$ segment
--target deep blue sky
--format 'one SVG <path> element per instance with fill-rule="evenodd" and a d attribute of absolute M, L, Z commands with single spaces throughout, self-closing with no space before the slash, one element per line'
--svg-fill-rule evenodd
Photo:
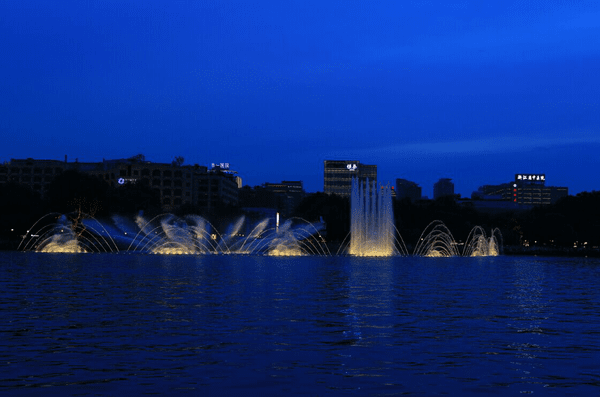
<path fill-rule="evenodd" d="M 401 177 L 421 184 L 424 194 L 431 196 L 433 183 L 443 176 L 454 179 L 457 192 L 467 196 L 480 185 L 510 182 L 516 173 L 546 173 L 548 185 L 569 186 L 571 194 L 600 189 L 600 1 L 313 1 L 166 1 L 144 0 L 60 1 L 0 0 L 0 161 L 25 157 L 87 161 L 128 157 L 142 152 L 150 161 L 167 162 L 180 155 L 189 163 L 229 162 L 249 185 L 301 179 L 308 191 L 322 190 L 324 159 L 355 159 L 378 166 L 380 183 Z"/>

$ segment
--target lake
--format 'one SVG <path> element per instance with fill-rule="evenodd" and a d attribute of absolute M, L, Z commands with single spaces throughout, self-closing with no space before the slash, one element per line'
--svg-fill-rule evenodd
<path fill-rule="evenodd" d="M 12 395 L 184 394 L 195 395 L 401 395 L 598 395 L 600 391 L 600 259 L 520 257 L 448 258 L 393 257 L 382 259 L 313 256 L 285 258 L 225 255 L 179 256 L 132 254 L 51 254 L 0 251 L 0 392 Z"/>

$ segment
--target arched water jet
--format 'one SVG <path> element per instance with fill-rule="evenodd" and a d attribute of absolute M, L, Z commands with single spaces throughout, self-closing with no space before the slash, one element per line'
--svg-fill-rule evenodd
<path fill-rule="evenodd" d="M 414 256 L 437 257 L 446 257 L 459 256 L 456 242 L 450 231 L 442 221 L 437 220 L 432 222 L 425 228 L 420 237 L 414 252 Z"/>
<path fill-rule="evenodd" d="M 485 232 L 483 228 L 479 226 L 475 226 L 470 232 L 466 240 L 463 251 L 463 256 L 488 256 L 488 240 Z"/>
<path fill-rule="evenodd" d="M 475 226 L 471 231 L 467 238 L 463 252 L 463 256 L 497 256 L 500 254 L 501 244 L 498 239 L 502 240 L 500 230 L 496 228 L 492 230 L 492 235 L 488 238 L 483 228 L 479 226 Z"/>
<path fill-rule="evenodd" d="M 104 226 L 99 221 L 87 214 L 78 212 L 69 214 L 50 213 L 41 218 L 29 229 L 19 245 L 18 250 L 22 247 L 23 251 L 76 253 L 93 252 L 119 252 L 116 244 Z M 98 227 L 91 226 L 98 225 Z"/>

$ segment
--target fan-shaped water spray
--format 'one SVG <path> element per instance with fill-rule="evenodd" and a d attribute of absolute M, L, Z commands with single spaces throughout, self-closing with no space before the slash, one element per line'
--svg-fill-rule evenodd
<path fill-rule="evenodd" d="M 241 231 L 246 219 L 242 217 L 229 227 L 226 233 L 222 235 L 206 220 L 198 216 L 187 216 L 183 219 L 170 214 L 165 214 L 146 221 L 140 216 L 137 221 L 140 229 L 131 243 L 127 251 L 132 251 L 162 254 L 256 254 L 281 255 L 320 255 L 327 254 L 327 248 L 323 246 L 318 227 L 302 220 L 299 224 L 295 224 L 292 218 L 279 227 L 268 227 L 270 220 L 266 219 L 255 225 L 246 237 Z"/>
<path fill-rule="evenodd" d="M 51 213 L 41 218 L 27 231 L 18 248 L 27 251 L 57 253 L 113 252 L 119 251 L 111 236 L 101 223 L 91 216 L 80 213 L 63 214 Z"/>

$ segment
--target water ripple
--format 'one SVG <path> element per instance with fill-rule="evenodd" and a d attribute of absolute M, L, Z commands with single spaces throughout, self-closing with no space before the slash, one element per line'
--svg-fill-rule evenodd
<path fill-rule="evenodd" d="M 30 389 L 59 394 L 188 393 L 243 395 L 250 390 L 271 395 L 292 394 L 446 394 L 449 390 L 462 395 L 501 392 L 589 395 L 597 394 L 600 383 L 598 324 L 600 320 L 600 261 L 592 260 L 521 258 L 383 258 L 309 257 L 280 259 L 259 257 L 168 257 L 141 255 L 47 255 L 28 253 L 0 253 L 0 392 L 27 394 Z"/>

